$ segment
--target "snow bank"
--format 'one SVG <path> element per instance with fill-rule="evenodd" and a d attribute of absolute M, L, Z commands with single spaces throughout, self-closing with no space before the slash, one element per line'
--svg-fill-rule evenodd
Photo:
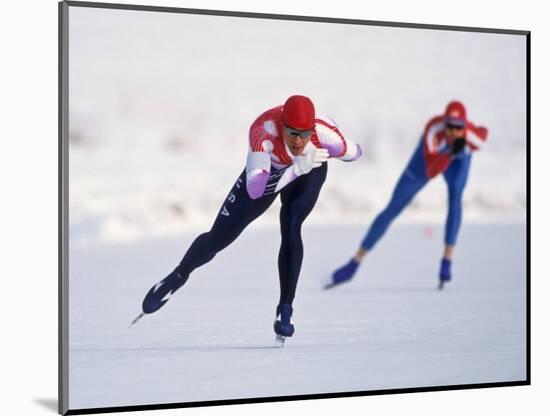
<path fill-rule="evenodd" d="M 318 204 L 309 221 L 319 224 L 368 223 L 387 201 L 396 180 L 415 147 L 426 119 L 442 111 L 449 99 L 463 99 L 474 122 L 488 126 L 491 134 L 486 148 L 475 157 L 464 201 L 466 222 L 525 222 L 526 194 L 525 40 L 518 36 L 250 19 L 130 11 L 70 8 L 70 236 L 72 242 L 123 241 L 169 235 L 209 225 L 246 160 L 248 127 L 258 114 L 296 92 L 311 95 L 320 113 L 328 114 L 338 122 L 345 135 L 362 145 L 366 157 L 353 164 L 331 161 L 329 177 Z M 441 223 L 446 211 L 445 185 L 439 178 L 420 195 L 399 220 Z M 277 221 L 276 206 L 258 221 L 267 226 Z"/>

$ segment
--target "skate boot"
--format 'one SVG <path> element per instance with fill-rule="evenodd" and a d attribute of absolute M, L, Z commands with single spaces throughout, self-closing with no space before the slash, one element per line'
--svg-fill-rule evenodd
<path fill-rule="evenodd" d="M 333 287 L 349 281 L 352 279 L 358 268 L 359 264 L 356 260 L 352 258 L 349 262 L 340 268 L 335 271 L 331 276 L 330 281 L 325 285 L 324 289 L 329 289 Z"/>
<path fill-rule="evenodd" d="M 439 289 L 442 290 L 444 286 L 444 284 L 450 281 L 452 276 L 451 273 L 451 265 L 452 263 L 450 259 L 444 258 L 441 261 L 439 276 Z"/>
<path fill-rule="evenodd" d="M 276 319 L 274 323 L 274 330 L 276 334 L 276 341 L 281 348 L 283 346 L 286 338 L 293 335 L 295 330 L 294 326 L 291 321 L 291 317 L 293 312 L 293 307 L 289 304 L 281 304 L 277 306 L 276 313 Z"/>
<path fill-rule="evenodd" d="M 183 275 L 177 268 L 166 277 L 151 288 L 145 297 L 142 305 L 143 313 L 148 314 L 152 313 L 160 309 L 179 288 L 184 285 L 188 278 L 188 275 Z"/>

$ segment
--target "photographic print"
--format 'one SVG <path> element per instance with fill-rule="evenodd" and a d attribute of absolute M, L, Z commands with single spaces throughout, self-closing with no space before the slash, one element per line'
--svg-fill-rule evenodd
<path fill-rule="evenodd" d="M 525 384 L 529 383 L 528 215 L 529 32 L 179 9 L 72 2 L 60 2 L 62 244 L 60 413 L 208 405 Z"/>

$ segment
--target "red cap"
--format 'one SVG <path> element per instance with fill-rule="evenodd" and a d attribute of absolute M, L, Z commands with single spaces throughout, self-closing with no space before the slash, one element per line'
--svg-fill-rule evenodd
<path fill-rule="evenodd" d="M 299 95 L 293 95 L 287 99 L 283 107 L 282 114 L 282 121 L 286 126 L 300 130 L 310 130 L 314 128 L 315 112 L 314 106 L 311 100 L 307 97 Z"/>
<path fill-rule="evenodd" d="M 450 124 L 465 125 L 466 123 L 466 110 L 464 105 L 459 101 L 451 101 L 447 106 L 445 110 L 445 122 Z"/>

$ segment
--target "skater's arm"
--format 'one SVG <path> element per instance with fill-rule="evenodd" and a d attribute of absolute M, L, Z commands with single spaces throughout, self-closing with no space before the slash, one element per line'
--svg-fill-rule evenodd
<path fill-rule="evenodd" d="M 345 139 L 333 120 L 328 117 L 324 117 L 316 119 L 316 129 L 317 136 L 323 148 L 327 149 L 329 156 L 344 161 L 355 161 L 362 155 L 362 151 L 359 145 L 349 140 Z"/>
<path fill-rule="evenodd" d="M 425 139 L 424 151 L 426 163 L 426 173 L 429 178 L 433 178 L 438 174 L 446 170 L 452 161 L 453 157 L 462 152 L 462 151 L 467 144 L 467 151 L 476 151 L 480 149 L 486 141 L 488 134 L 487 128 L 483 127 L 477 127 L 468 121 L 466 138 L 456 139 L 450 146 L 442 142 L 439 147 L 431 146 L 430 139 L 434 135 L 429 131 L 426 132 Z"/>
<path fill-rule="evenodd" d="M 247 192 L 252 199 L 258 199 L 263 195 L 270 175 L 271 163 L 270 155 L 265 152 L 256 152 L 250 151 L 247 158 L 246 166 Z"/>
<path fill-rule="evenodd" d="M 273 118 L 273 112 L 280 111 L 275 108 L 264 113 L 251 125 L 249 133 L 249 151 L 246 164 L 247 190 L 249 195 L 252 199 L 257 199 L 264 195 L 271 173 L 271 153 L 274 147 L 273 141 L 278 135 L 275 122 Z"/>
<path fill-rule="evenodd" d="M 445 128 L 443 117 L 439 116 L 429 121 L 425 128 L 423 135 L 423 146 L 426 168 L 426 174 L 428 178 L 432 178 L 442 172 L 448 167 L 452 160 L 452 156 L 449 152 L 449 149 L 445 142 L 440 142 L 437 138 Z"/>
<path fill-rule="evenodd" d="M 346 146 L 346 150 L 344 154 L 336 158 L 343 161 L 348 162 L 354 161 L 358 159 L 362 156 L 362 151 L 361 147 L 357 144 L 349 140 L 345 140 Z"/>
<path fill-rule="evenodd" d="M 256 169 L 248 170 L 248 162 L 247 164 L 247 189 L 249 196 L 253 199 L 257 199 L 265 195 L 269 195 L 279 191 L 298 177 L 294 169 L 294 165 L 278 170 L 274 169 L 271 171 L 260 169 Z"/>
<path fill-rule="evenodd" d="M 486 127 L 480 126 L 479 127 L 468 121 L 466 128 L 466 141 L 470 150 L 475 151 L 479 150 L 483 147 L 487 140 L 488 134 L 488 130 Z"/>
<path fill-rule="evenodd" d="M 269 153 L 264 152 L 249 152 L 247 159 L 246 169 L 247 185 L 247 192 L 252 199 L 257 199 L 265 195 L 269 195 L 277 192 L 300 176 L 300 172 L 294 164 L 279 170 L 275 169 L 271 169 L 271 161 Z"/>
<path fill-rule="evenodd" d="M 266 192 L 275 193 L 279 191 L 298 177 L 307 174 L 315 168 L 319 167 L 328 160 L 329 154 L 327 150 L 323 148 L 312 147 L 306 154 L 294 157 L 293 164 L 283 170 L 272 172 L 266 187 Z"/>
<path fill-rule="evenodd" d="M 262 152 L 250 152 L 247 161 L 247 189 L 249 196 L 253 199 L 257 199 L 264 195 L 269 195 L 278 192 L 293 181 L 298 177 L 308 173 L 312 170 L 328 160 L 328 151 L 325 149 L 320 149 L 313 147 L 309 152 L 303 155 L 294 157 L 293 164 L 285 168 L 278 170 L 274 169 L 269 171 L 271 164 L 269 154 Z"/>

